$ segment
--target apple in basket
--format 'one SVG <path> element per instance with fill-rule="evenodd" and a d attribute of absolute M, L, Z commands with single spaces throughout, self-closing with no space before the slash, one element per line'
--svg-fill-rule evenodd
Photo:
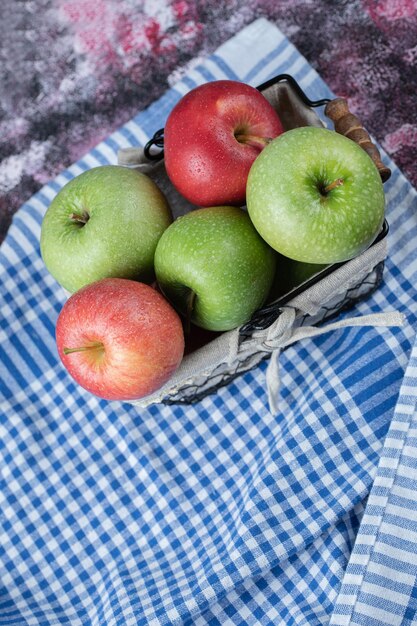
<path fill-rule="evenodd" d="M 350 139 L 326 128 L 304 127 L 288 131 L 272 141 L 255 160 L 249 174 L 247 182 L 247 208 L 253 224 L 263 238 L 277 251 L 290 258 L 304 263 L 327 264 L 345 261 L 361 253 L 373 242 L 380 231 L 384 220 L 385 198 L 381 177 L 373 161 L 361 147 Z"/>
<path fill-rule="evenodd" d="M 149 177 L 135 170 L 109 164 L 90 169 L 71 180 L 59 191 L 46 212 L 41 229 L 41 253 L 46 267 L 59 283 L 71 293 L 85 285 L 105 277 L 122 277 L 148 282 L 152 282 L 154 252 L 160 236 L 173 219 L 164 195 Z"/>
<path fill-rule="evenodd" d="M 71 295 L 64 305 L 58 317 L 56 328 L 56 339 L 59 357 L 74 380 L 91 393 L 103 399 L 128 401 L 138 399 L 154 392 L 167 382 L 181 362 L 184 350 L 184 339 L 182 323 L 178 315 L 161 294 L 149 285 L 122 278 L 106 278 L 90 284 Z"/>
<path fill-rule="evenodd" d="M 269 292 L 275 272 L 276 254 L 256 232 L 246 212 L 241 208 L 230 206 L 220 206 L 197 209 L 175 220 L 164 233 L 158 243 L 155 255 L 155 270 L 158 283 L 163 293 L 179 312 L 196 325 L 211 331 L 227 331 L 248 321 L 252 315 L 264 302 Z"/>
<path fill-rule="evenodd" d="M 326 264 L 315 264 L 299 262 L 279 254 L 277 254 L 277 267 L 274 280 L 268 298 L 268 302 L 272 302 L 277 298 L 289 293 L 290 291 L 308 281 L 329 266 Z"/>
<path fill-rule="evenodd" d="M 243 205 L 245 201 L 246 182 L 250 167 L 255 159 L 271 138 L 278 136 L 284 130 L 277 113 L 262 93 L 250 85 L 230 80 L 219 80 L 196 87 L 183 97 L 173 109 L 168 117 L 164 131 L 164 154 L 166 171 L 174 187 L 192 204 L 202 207 L 218 205 Z"/>

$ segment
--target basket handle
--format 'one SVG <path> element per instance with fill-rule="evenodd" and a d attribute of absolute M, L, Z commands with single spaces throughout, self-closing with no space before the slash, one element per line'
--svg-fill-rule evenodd
<path fill-rule="evenodd" d="M 383 182 L 387 181 L 391 175 L 391 170 L 382 161 L 379 151 L 372 141 L 367 131 L 365 130 L 358 117 L 349 111 L 348 102 L 343 98 L 336 98 L 327 103 L 324 111 L 326 115 L 334 123 L 335 131 L 351 139 L 364 149 L 371 158 L 378 170 Z"/>

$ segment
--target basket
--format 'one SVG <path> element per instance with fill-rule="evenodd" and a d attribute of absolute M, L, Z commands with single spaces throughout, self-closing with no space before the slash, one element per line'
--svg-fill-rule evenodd
<path fill-rule="evenodd" d="M 193 329 L 186 342 L 187 348 L 182 363 L 169 381 L 155 393 L 130 403 L 145 407 L 153 403 L 176 404 L 188 404 L 197 402 L 270 357 L 272 352 L 284 348 L 293 342 L 295 328 L 316 327 L 354 305 L 374 292 L 382 282 L 384 263 L 387 254 L 386 239 L 388 226 L 385 220 L 381 233 L 369 249 L 350 261 L 340 264 L 330 265 L 287 293 L 283 294 L 256 311 L 249 322 L 234 330 L 218 334 Z M 326 114 L 333 122 L 335 131 L 349 136 L 356 132 L 354 139 L 368 152 L 380 171 L 382 180 L 387 180 L 390 172 L 381 161 L 378 151 L 355 116 L 349 112 L 345 101 L 341 99 L 310 101 L 291 75 L 282 74 L 258 87 L 277 111 L 286 130 L 302 126 L 316 126 L 321 127 L 325 125 L 315 109 L 324 105 Z M 194 208 L 174 189 L 167 176 L 163 159 L 163 129 L 159 129 L 144 148 L 128 148 L 119 151 L 119 164 L 138 169 L 152 178 L 164 193 L 173 211 L 174 219 Z"/>

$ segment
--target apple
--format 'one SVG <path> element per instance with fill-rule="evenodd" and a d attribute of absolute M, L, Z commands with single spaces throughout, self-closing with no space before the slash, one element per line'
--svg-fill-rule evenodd
<path fill-rule="evenodd" d="M 162 295 L 148 285 L 128 279 L 118 278 L 105 278 L 85 286 L 68 298 L 59 315 L 56 326 L 56 340 L 59 356 L 64 366 L 77 383 L 93 394 L 104 399 L 125 401 L 139 399 L 154 392 L 167 382 L 182 360 L 184 349 L 184 339 L 182 323 L 178 315 Z"/>
<path fill-rule="evenodd" d="M 163 194 L 148 176 L 132 169 L 114 165 L 106 165 L 87 170 L 67 183 L 58 193 L 50 205 L 43 219 L 41 230 L 41 253 L 46 267 L 58 282 L 71 293 L 85 285 L 105 277 L 119 277 L 151 282 L 153 275 L 153 261 L 156 245 L 162 233 L 172 221 L 171 211 Z"/>
<path fill-rule="evenodd" d="M 248 321 L 252 315 L 265 301 L 273 280 L 275 268 L 275 253 L 256 232 L 246 212 L 241 208 L 230 206 L 219 206 L 198 209 L 178 218 L 164 233 L 159 241 L 155 254 L 155 270 L 158 283 L 163 293 L 186 318 L 196 325 L 211 331 L 224 331 L 232 329 Z"/>
<path fill-rule="evenodd" d="M 275 276 L 268 298 L 268 302 L 272 302 L 276 299 L 286 294 L 296 287 L 307 281 L 314 276 L 326 268 L 328 264 L 319 264 L 305 263 L 293 260 L 277 253 L 277 260 Z"/>
<path fill-rule="evenodd" d="M 220 80 L 204 84 L 193 89 L 178 102 L 169 115 L 164 130 L 164 155 L 166 171 L 174 187 L 191 203 L 200 207 L 219 205 L 241 205 L 245 204 L 246 182 L 250 167 L 260 152 L 270 140 L 284 131 L 277 113 L 262 93 L 253 87 L 238 81 L 228 80 Z"/>
<path fill-rule="evenodd" d="M 275 250 L 292 259 L 306 263 L 325 264 L 345 261 L 361 253 L 374 241 L 382 226 L 384 218 L 385 200 L 383 185 L 378 171 L 372 160 L 360 146 L 349 139 L 331 130 L 314 127 L 303 127 L 288 131 L 272 141 L 257 158 L 253 164 L 247 180 L 247 209 L 254 225 L 260 234 Z"/>

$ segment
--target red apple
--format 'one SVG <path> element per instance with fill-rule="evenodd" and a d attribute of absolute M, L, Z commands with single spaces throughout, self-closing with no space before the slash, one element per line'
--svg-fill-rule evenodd
<path fill-rule="evenodd" d="M 131 400 L 138 399 L 154 392 L 167 382 L 181 362 L 184 350 L 184 338 L 182 324 L 178 315 L 162 295 L 150 286 L 129 279 L 106 278 L 85 286 L 70 297 L 59 314 L 56 327 L 56 337 L 58 352 L 63 364 L 75 381 L 95 395 L 108 400 Z"/>
<path fill-rule="evenodd" d="M 164 154 L 166 171 L 174 187 L 191 203 L 203 207 L 219 205 L 241 205 L 245 203 L 246 183 L 250 167 L 260 152 L 270 140 L 283 133 L 283 127 L 277 113 L 265 97 L 257 89 L 241 82 L 228 80 L 219 80 L 196 87 L 184 96 L 173 109 L 167 120 L 164 131 Z"/>

